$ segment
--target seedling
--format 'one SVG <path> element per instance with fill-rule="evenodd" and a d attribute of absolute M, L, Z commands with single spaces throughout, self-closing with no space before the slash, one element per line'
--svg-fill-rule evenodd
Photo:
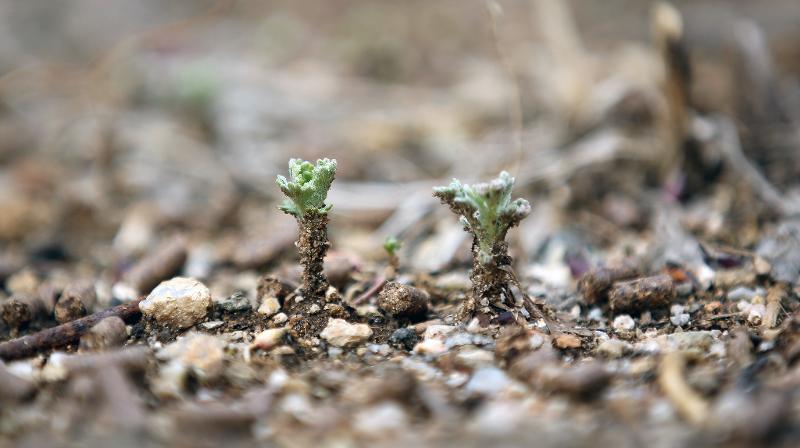
<path fill-rule="evenodd" d="M 303 272 L 301 278 L 301 293 L 305 298 L 319 299 L 324 296 L 329 286 L 329 282 L 323 271 L 324 258 L 330 245 L 327 235 L 328 213 L 332 206 L 325 203 L 328 191 L 335 177 L 336 160 L 325 159 L 317 160 L 316 164 L 298 159 L 290 159 L 289 164 L 289 179 L 279 175 L 276 181 L 281 190 L 287 197 L 279 208 L 297 219 L 299 231 L 297 245 Z"/>
<path fill-rule="evenodd" d="M 503 170 L 497 178 L 489 182 L 472 185 L 463 184 L 455 178 L 449 186 L 434 188 L 434 194 L 455 213 L 460 216 L 464 229 L 473 235 L 473 268 L 471 274 L 472 288 L 471 299 L 464 308 L 470 314 L 480 311 L 486 314 L 494 314 L 496 309 L 507 310 L 517 306 L 509 286 L 514 277 L 510 268 L 512 260 L 508 253 L 508 244 L 505 240 L 508 230 L 516 225 L 530 213 L 531 207 L 528 201 L 524 199 L 511 200 L 511 194 L 515 179 Z"/>
<path fill-rule="evenodd" d="M 387 236 L 384 242 L 383 247 L 387 254 L 389 258 L 389 270 L 391 275 L 387 275 L 387 277 L 394 277 L 395 272 L 396 273 L 399 266 L 399 259 L 397 255 L 397 251 L 402 247 L 402 241 L 393 236 Z"/>

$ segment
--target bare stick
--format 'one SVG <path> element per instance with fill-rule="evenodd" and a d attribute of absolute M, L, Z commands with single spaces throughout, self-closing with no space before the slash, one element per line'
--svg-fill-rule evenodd
<path fill-rule="evenodd" d="M 658 382 L 664 393 L 680 415 L 690 423 L 696 426 L 702 425 L 707 420 L 709 413 L 709 404 L 687 384 L 684 378 L 685 358 L 681 352 L 669 352 L 664 355 L 659 368 Z"/>
<path fill-rule="evenodd" d="M 187 240 L 182 236 L 176 236 L 163 243 L 153 252 L 139 261 L 125 274 L 124 281 L 140 294 L 146 294 L 161 282 L 180 272 L 187 258 Z"/>
<path fill-rule="evenodd" d="M 387 280 L 386 276 L 378 276 L 368 290 L 367 290 L 362 294 L 352 301 L 352 305 L 359 305 L 366 301 L 377 293 L 385 285 Z"/>
<path fill-rule="evenodd" d="M 42 351 L 64 346 L 76 341 L 97 323 L 106 317 L 115 316 L 119 317 L 125 321 L 132 321 L 140 316 L 139 303 L 143 298 L 139 298 L 135 301 L 114 307 L 88 316 L 83 318 L 41 331 L 37 333 L 8 341 L 0 344 L 0 359 L 9 360 L 30 357 Z"/>
<path fill-rule="evenodd" d="M 758 196 L 773 209 L 783 215 L 797 214 L 800 209 L 797 203 L 784 197 L 756 167 L 752 165 L 743 153 L 738 133 L 733 123 L 728 118 L 719 118 L 717 122 L 720 132 L 720 142 L 726 161 L 737 175 L 749 184 Z"/>
<path fill-rule="evenodd" d="M 762 324 L 762 328 L 765 330 L 775 328 L 777 325 L 778 318 L 782 308 L 782 302 L 786 294 L 786 290 L 784 286 L 780 285 L 775 285 L 768 290 L 766 300 L 766 310 Z"/>

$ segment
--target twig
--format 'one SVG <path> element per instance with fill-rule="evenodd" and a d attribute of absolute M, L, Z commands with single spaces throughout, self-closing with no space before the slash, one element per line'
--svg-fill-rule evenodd
<path fill-rule="evenodd" d="M 766 311 L 762 323 L 762 328 L 766 330 L 774 328 L 777 326 L 778 317 L 782 308 L 781 303 L 786 295 L 786 289 L 781 285 L 775 285 L 768 290 L 766 300 Z"/>
<path fill-rule="evenodd" d="M 30 357 L 41 351 L 64 346 L 77 340 L 97 323 L 106 317 L 117 316 L 126 321 L 132 321 L 140 315 L 139 304 L 142 298 L 132 302 L 121 305 L 93 314 L 83 318 L 19 338 L 4 342 L 0 344 L 0 359 L 9 360 Z"/>
<path fill-rule="evenodd" d="M 354 305 L 359 305 L 367 300 L 373 296 L 381 290 L 386 283 L 387 279 L 384 275 L 377 276 L 371 287 L 351 302 Z"/>
<path fill-rule="evenodd" d="M 685 358 L 682 352 L 667 352 L 663 357 L 659 369 L 658 381 L 666 396 L 680 415 L 692 424 L 698 426 L 706 422 L 709 414 L 709 404 L 687 384 L 684 378 Z"/>
<path fill-rule="evenodd" d="M 169 278 L 180 271 L 187 259 L 187 240 L 182 236 L 176 236 L 161 244 L 157 249 L 134 265 L 124 276 L 125 283 L 129 285 L 139 294 L 146 294 L 160 282 Z"/>
<path fill-rule="evenodd" d="M 772 208 L 783 215 L 791 215 L 800 212 L 800 206 L 795 202 L 789 200 L 782 195 L 757 168 L 752 165 L 743 153 L 738 133 L 734 125 L 728 118 L 720 117 L 716 120 L 720 133 L 720 142 L 723 155 L 733 171 L 751 186 L 757 195 Z"/>

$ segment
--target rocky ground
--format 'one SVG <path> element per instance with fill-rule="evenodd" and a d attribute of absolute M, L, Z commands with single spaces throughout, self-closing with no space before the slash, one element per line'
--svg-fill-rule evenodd
<path fill-rule="evenodd" d="M 675 7 L 637 2 L 519 2 L 197 2 L 115 2 L 82 0 L 67 8 L 43 0 L 0 6 L 0 253 L 0 446 L 606 446 L 796 446 L 800 436 L 800 224 L 797 175 L 800 170 L 800 53 L 796 47 L 800 11 L 794 2 L 676 2 Z M 531 214 L 509 233 L 509 286 L 520 307 L 486 316 L 462 312 L 470 294 L 471 240 L 455 216 L 432 195 L 434 186 L 494 178 L 503 168 L 516 177 L 514 196 L 530 200 Z M 274 182 L 290 157 L 338 159 L 338 172 L 329 195 L 331 247 L 324 268 L 332 287 L 314 301 L 300 294 L 296 222 L 276 209 L 282 197 Z M 396 255 L 382 248 L 387 235 L 403 241 Z"/>

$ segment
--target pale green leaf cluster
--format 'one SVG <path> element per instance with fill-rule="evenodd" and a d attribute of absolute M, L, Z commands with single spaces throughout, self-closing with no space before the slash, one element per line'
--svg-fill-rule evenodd
<path fill-rule="evenodd" d="M 489 182 L 470 185 L 463 184 L 455 178 L 450 185 L 434 188 L 434 195 L 450 206 L 453 211 L 461 216 L 461 220 L 467 230 L 471 232 L 478 241 L 480 260 L 483 264 L 491 262 L 492 247 L 498 242 L 505 239 L 508 230 L 516 225 L 530 213 L 531 207 L 527 200 L 521 199 L 512 200 L 511 196 L 515 179 L 503 170 L 498 177 Z"/>
<path fill-rule="evenodd" d="M 398 250 L 402 247 L 402 241 L 393 236 L 387 236 L 384 242 L 383 247 L 389 256 L 394 256 Z"/>
<path fill-rule="evenodd" d="M 309 162 L 298 159 L 289 159 L 289 179 L 278 174 L 276 182 L 280 189 L 287 197 L 279 208 L 286 213 L 294 216 L 298 219 L 302 219 L 308 212 L 316 212 L 324 215 L 330 210 L 331 206 L 325 204 L 328 192 L 334 179 L 337 165 L 336 159 L 318 159 L 315 165 Z"/>

